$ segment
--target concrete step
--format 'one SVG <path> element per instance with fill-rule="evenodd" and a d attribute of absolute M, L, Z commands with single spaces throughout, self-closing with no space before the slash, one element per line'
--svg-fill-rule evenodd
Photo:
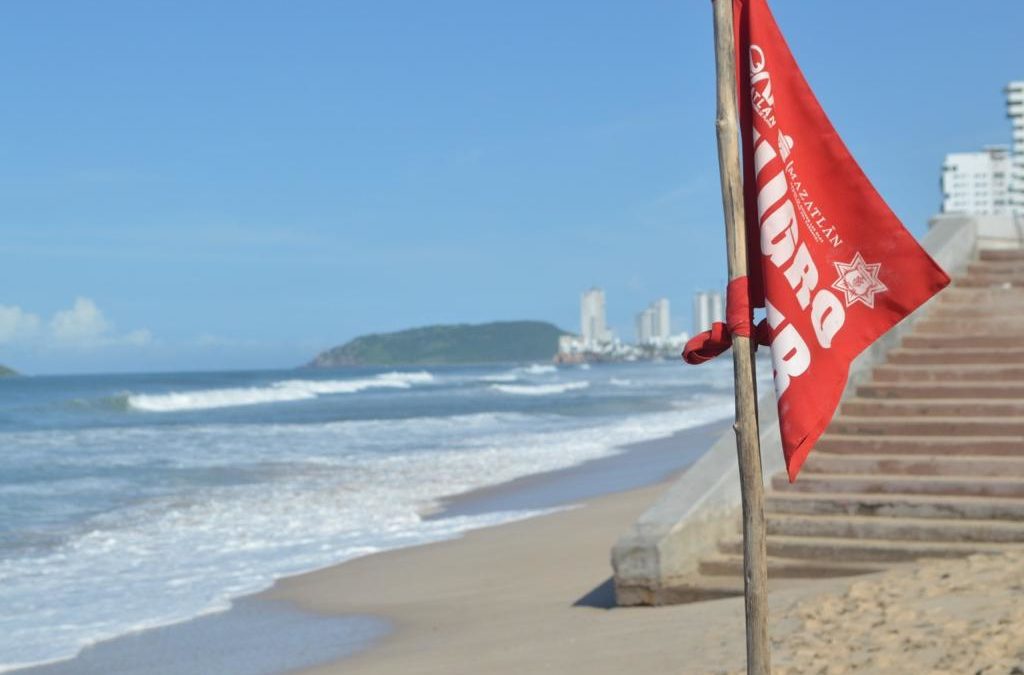
<path fill-rule="evenodd" d="M 926 315 L 922 316 L 922 319 L 942 319 L 946 318 L 961 319 L 975 318 L 979 319 L 1004 318 L 1009 314 L 1019 315 L 1020 309 L 1024 307 L 1024 303 L 989 303 L 967 302 L 960 303 L 947 302 L 943 303 L 935 303 L 929 307 Z"/>
<path fill-rule="evenodd" d="M 920 349 L 898 348 L 891 350 L 888 354 L 887 359 L 888 363 L 899 365 L 956 364 L 1024 364 L 1024 348 L 993 349 L 969 348 L 947 349 Z"/>
<path fill-rule="evenodd" d="M 836 417 L 828 427 L 829 431 L 839 434 L 935 436 L 957 437 L 972 436 L 1012 436 L 1024 442 L 1024 417 L 961 417 L 953 418 L 917 416 L 855 416 L 842 414 Z"/>
<path fill-rule="evenodd" d="M 1024 479 L 1011 477 L 997 477 L 922 476 L 877 474 L 822 474 L 809 473 L 801 475 L 795 483 L 789 483 L 784 473 L 772 477 L 772 488 L 778 491 L 810 493 L 819 493 L 918 494 L 987 497 L 1024 498 Z"/>
<path fill-rule="evenodd" d="M 841 405 L 840 410 L 843 415 L 858 416 L 922 416 L 926 417 L 941 416 L 968 416 L 972 417 L 1001 416 L 1024 416 L 1024 399 L 971 398 L 963 399 L 905 399 L 863 398 L 847 398 Z"/>
<path fill-rule="evenodd" d="M 915 333 L 903 337 L 902 346 L 908 348 L 931 349 L 950 349 L 963 348 L 986 349 L 997 349 L 1016 348 L 1020 347 L 1022 338 L 1018 335 L 939 334 L 933 333 Z"/>
<path fill-rule="evenodd" d="M 1024 331 L 1024 316 L 1018 313 L 1010 315 L 979 317 L 925 317 L 915 323 L 913 329 L 914 335 L 941 335 L 956 334 L 979 335 L 1000 335 L 1008 333 L 1019 335 Z"/>
<path fill-rule="evenodd" d="M 1012 498 L 930 495 L 851 493 L 841 494 L 823 494 L 769 491 L 764 498 L 767 513 L 813 515 L 841 515 L 910 518 L 919 518 L 1024 521 L 1024 500 Z"/>
<path fill-rule="evenodd" d="M 722 576 L 709 576 L 695 572 L 676 579 L 671 586 L 653 589 L 648 587 L 616 587 L 617 600 L 620 605 L 633 606 L 637 605 L 658 606 L 701 602 L 744 595 L 743 576 L 726 575 Z"/>
<path fill-rule="evenodd" d="M 972 275 L 962 276 L 953 280 L 953 284 L 957 287 L 978 287 L 987 288 L 991 287 L 1002 288 L 1019 288 L 1024 287 L 1024 277 L 1017 275 L 989 274 L 970 274 Z"/>
<path fill-rule="evenodd" d="M 1024 260 L 1002 261 L 984 261 L 980 260 L 968 264 L 967 271 L 967 275 L 980 274 L 986 275 L 989 274 L 1015 274 L 1024 275 Z"/>
<path fill-rule="evenodd" d="M 872 379 L 876 382 L 936 381 L 947 383 L 966 381 L 990 382 L 995 381 L 1018 381 L 1024 384 L 1024 364 L 953 364 L 942 366 L 936 364 L 912 365 L 888 363 L 877 367 L 872 371 Z"/>
<path fill-rule="evenodd" d="M 1024 397 L 1024 383 L 980 381 L 961 381 L 953 383 L 933 382 L 868 382 L 857 387 L 857 396 L 861 398 L 900 399 L 908 398 L 915 399 L 952 399 L 956 400 L 971 399 L 1008 399 Z"/>
<path fill-rule="evenodd" d="M 893 475 L 900 474 L 925 476 L 932 475 L 967 477 L 971 476 L 1024 478 L 1024 453 L 1018 456 L 989 457 L 946 455 L 931 455 L 917 454 L 899 455 L 895 454 L 865 455 L 837 454 L 815 451 L 808 458 L 803 467 L 801 475 L 812 474 L 858 474 L 862 475 L 879 474 Z"/>
<path fill-rule="evenodd" d="M 926 518 L 831 515 L 815 514 L 811 515 L 777 514 L 767 515 L 767 532 L 769 536 L 773 535 L 807 537 L 824 537 L 877 540 L 1012 543 L 1024 543 L 1024 522 Z"/>
<path fill-rule="evenodd" d="M 704 574 L 695 572 L 676 579 L 671 586 L 656 589 L 644 588 L 616 588 L 621 603 L 624 592 L 628 599 L 622 605 L 667 605 L 700 602 L 744 595 L 741 556 L 715 556 L 707 565 L 708 569 L 722 569 L 723 574 Z M 874 563 L 835 564 L 831 569 L 828 563 L 813 564 L 806 561 L 768 558 L 769 585 L 769 592 L 807 586 L 808 578 L 825 578 L 854 575 L 882 571 L 893 566 Z M 800 574 L 804 569 L 810 574 Z"/>
<path fill-rule="evenodd" d="M 980 304 L 993 307 L 1009 303 L 1014 304 L 1024 303 L 1024 290 L 1017 288 L 1004 289 L 994 288 L 948 287 L 938 294 L 938 301 L 935 305 L 944 305 L 948 304 L 959 305 L 966 303 L 976 305 Z"/>
<path fill-rule="evenodd" d="M 1012 249 L 983 249 L 978 252 L 978 259 L 981 261 L 1013 261 L 1024 262 L 1024 249 L 1016 248 Z"/>
<path fill-rule="evenodd" d="M 808 459 L 812 458 L 818 453 L 858 455 L 934 455 L 932 454 L 971 456 L 1024 456 L 1024 438 L 1012 436 L 999 436 L 951 437 L 916 435 L 881 435 L 877 436 L 842 434 L 830 430 L 815 444 L 815 450 Z"/>
<path fill-rule="evenodd" d="M 791 559 L 775 557 L 768 557 L 768 578 L 822 578 L 860 575 L 883 571 L 887 566 L 869 562 L 849 563 L 834 561 L 817 561 L 802 559 Z M 742 576 L 743 572 L 743 554 L 737 555 L 720 554 L 703 559 L 699 563 L 699 572 L 712 578 L 721 577 L 735 579 L 738 596 L 743 594 Z"/>
<path fill-rule="evenodd" d="M 829 537 L 807 537 L 767 536 L 768 555 L 786 558 L 801 558 L 827 561 L 860 562 L 899 562 L 927 558 L 950 558 L 961 557 L 977 553 L 997 553 L 1009 550 L 1024 550 L 1024 544 L 997 544 L 981 542 L 935 542 L 856 539 Z M 720 543 L 719 549 L 722 554 L 736 555 L 742 553 L 742 537 L 730 537 Z"/>

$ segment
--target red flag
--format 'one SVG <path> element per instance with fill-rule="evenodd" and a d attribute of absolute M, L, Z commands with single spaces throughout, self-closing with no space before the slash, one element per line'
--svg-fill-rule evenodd
<path fill-rule="evenodd" d="M 911 236 L 869 182 L 826 117 L 789 50 L 764 0 L 734 0 L 741 135 L 744 154 L 744 191 L 749 264 L 749 293 L 741 293 L 742 285 L 730 284 L 729 319 L 731 333 L 749 334 L 749 305 L 767 307 L 767 325 L 757 335 L 771 344 L 782 443 L 790 481 L 795 480 L 803 462 L 833 416 L 846 384 L 850 364 L 867 346 L 949 283 L 949 278 Z M 690 342 L 685 357 L 694 363 L 717 347 L 705 334 Z"/>

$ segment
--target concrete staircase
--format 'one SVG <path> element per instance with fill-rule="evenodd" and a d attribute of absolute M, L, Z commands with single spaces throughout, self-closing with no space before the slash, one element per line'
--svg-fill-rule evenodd
<path fill-rule="evenodd" d="M 807 460 L 796 484 L 789 484 L 785 474 L 774 475 L 766 500 L 770 580 L 777 585 L 785 579 L 863 574 L 920 558 L 951 557 L 1024 547 L 1024 250 L 982 250 L 966 272 L 945 290 L 870 379 L 844 400 L 836 417 Z M 742 592 L 742 542 L 740 534 L 720 541 L 717 553 L 700 561 L 699 570 L 673 591 L 671 601 L 699 600 Z"/>

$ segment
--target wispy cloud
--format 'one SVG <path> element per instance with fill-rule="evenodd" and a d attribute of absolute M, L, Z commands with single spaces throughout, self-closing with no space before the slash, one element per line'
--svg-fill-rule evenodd
<path fill-rule="evenodd" d="M 37 334 L 41 324 L 40 319 L 37 315 L 27 312 L 17 306 L 10 306 L 0 305 L 0 345 L 33 338 Z"/>
<path fill-rule="evenodd" d="M 149 330 L 139 329 L 121 333 L 115 328 L 92 299 L 79 296 L 70 308 L 59 310 L 46 323 L 36 314 L 26 311 L 18 306 L 0 305 L 0 345 L 12 345 L 30 343 L 40 347 L 62 349 L 90 349 L 114 346 L 144 346 L 151 343 L 153 338 Z"/>

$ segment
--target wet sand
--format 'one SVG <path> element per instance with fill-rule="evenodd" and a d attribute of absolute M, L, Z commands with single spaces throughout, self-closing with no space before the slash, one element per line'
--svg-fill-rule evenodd
<path fill-rule="evenodd" d="M 652 608 L 614 608 L 609 551 L 617 538 L 668 487 L 665 479 L 654 485 L 590 499 L 579 506 L 550 515 L 469 533 L 460 539 L 373 555 L 327 569 L 283 580 L 261 597 L 294 603 L 307 610 L 332 615 L 368 615 L 386 618 L 395 628 L 370 649 L 337 662 L 301 671 L 309 674 L 348 673 L 595 673 L 691 673 L 727 670 L 743 665 L 745 647 L 742 597 L 684 606 Z M 846 581 L 815 581 L 773 594 L 772 605 L 778 607 L 821 590 L 845 588 Z M 496 497 L 504 488 L 465 496 L 467 503 Z M 672 446 L 688 439 L 677 437 L 661 441 Z"/>

